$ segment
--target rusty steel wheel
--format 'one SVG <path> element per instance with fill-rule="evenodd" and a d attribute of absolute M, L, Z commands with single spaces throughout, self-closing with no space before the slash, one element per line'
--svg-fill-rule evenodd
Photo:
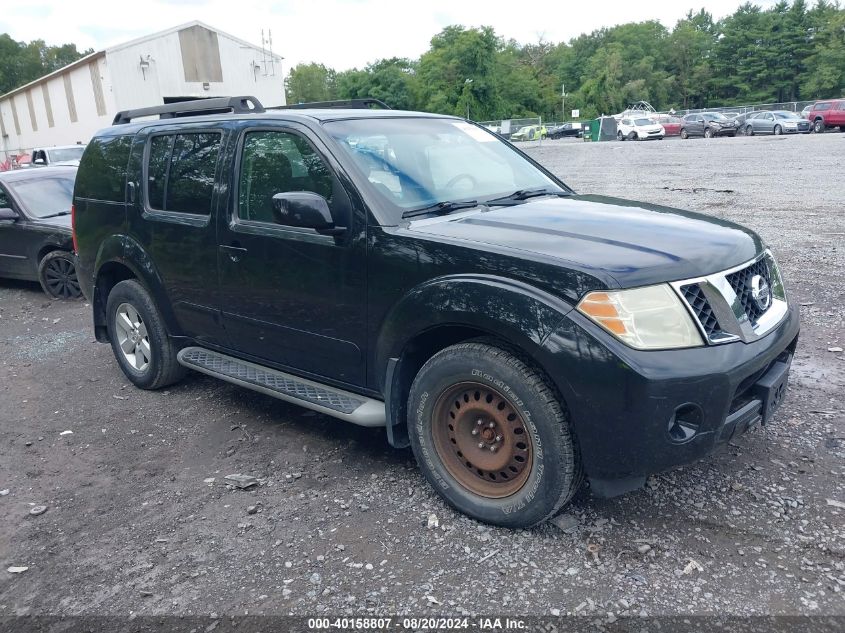
<path fill-rule="evenodd" d="M 445 390 L 439 398 L 433 410 L 432 431 L 435 449 L 448 472 L 459 484 L 477 495 L 489 498 L 503 498 L 518 492 L 528 479 L 532 465 L 532 441 L 520 414 L 507 397 L 491 387 L 477 382 L 461 382 Z"/>

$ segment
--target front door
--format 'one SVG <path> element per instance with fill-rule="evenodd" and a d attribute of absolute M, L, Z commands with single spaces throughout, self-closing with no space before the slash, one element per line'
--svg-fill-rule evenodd
<path fill-rule="evenodd" d="M 10 208 L 18 213 L 18 218 L 14 220 L 0 220 L 0 277 L 30 278 L 34 280 L 38 263 L 27 258 L 31 249 L 30 236 L 26 228 L 27 221 L 21 214 L 19 209 L 14 203 L 10 195 L 0 185 L 0 208 Z"/>
<path fill-rule="evenodd" d="M 354 211 L 349 186 L 342 184 L 338 165 L 308 129 L 282 123 L 242 128 L 233 162 L 228 214 L 220 214 L 218 259 L 221 308 L 225 330 L 232 347 L 237 351 L 289 369 L 352 385 L 364 385 L 364 350 L 366 341 L 366 244 L 363 217 Z M 336 226 L 348 227 L 341 235 L 323 235 L 312 229 L 295 228 L 277 223 L 272 199 L 275 194 L 293 191 L 313 192 L 327 198 Z"/>

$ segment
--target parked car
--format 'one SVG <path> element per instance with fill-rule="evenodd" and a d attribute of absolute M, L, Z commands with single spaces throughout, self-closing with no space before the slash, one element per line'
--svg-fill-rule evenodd
<path fill-rule="evenodd" d="M 665 136 L 676 136 L 680 135 L 681 124 L 682 122 L 681 118 L 673 115 L 660 115 L 656 122 L 661 124 L 664 128 Z"/>
<path fill-rule="evenodd" d="M 31 164 L 35 166 L 65 165 L 70 166 L 78 166 L 85 147 L 82 143 L 77 145 L 55 146 L 56 147 L 34 149 L 32 153 Z"/>
<path fill-rule="evenodd" d="M 73 198 L 80 285 L 92 304 L 95 338 L 111 344 L 119 368 L 136 387 L 153 390 L 178 381 L 188 368 L 360 425 L 385 427 L 391 445 L 412 448 L 422 472 L 445 501 L 479 521 L 519 528 L 545 521 L 566 505 L 586 475 L 594 495 L 614 495 L 642 486 L 648 474 L 698 459 L 760 422 L 770 424 L 784 394 L 799 330 L 798 307 L 788 304 L 777 262 L 760 237 L 748 228 L 705 215 L 595 195 L 579 195 L 527 155 L 482 127 L 456 117 L 386 110 L 265 109 L 244 97 L 118 113 L 115 125 L 96 134 L 83 156 Z M 364 150 L 370 138 L 387 147 L 380 156 Z M 232 113 L 197 116 L 197 107 Z"/>
<path fill-rule="evenodd" d="M 831 128 L 839 127 L 841 131 L 845 132 L 845 99 L 835 99 L 831 100 L 818 101 L 814 103 L 806 118 L 811 121 L 814 132 L 819 133 Z"/>
<path fill-rule="evenodd" d="M 554 139 L 566 137 L 575 137 L 580 138 L 583 134 L 582 126 L 580 122 L 568 122 L 563 124 L 547 128 L 546 138 Z"/>
<path fill-rule="evenodd" d="M 516 132 L 511 135 L 509 140 L 516 141 L 541 140 L 542 138 L 546 138 L 547 132 L 546 128 L 541 125 L 529 125 L 522 127 Z"/>
<path fill-rule="evenodd" d="M 0 173 L 0 277 L 38 281 L 46 293 L 52 297 L 65 299 L 79 297 L 81 293 L 76 274 L 76 259 L 73 253 L 71 230 L 71 203 L 76 167 L 52 167 L 50 168 L 12 171 Z"/>
<path fill-rule="evenodd" d="M 801 112 L 801 117 L 810 120 L 809 115 L 809 114 L 813 107 L 813 103 L 804 107 Z"/>
<path fill-rule="evenodd" d="M 688 114 L 682 119 L 680 134 L 681 138 L 686 139 L 692 136 L 702 136 L 706 138 L 721 136 L 735 136 L 737 132 L 737 126 L 736 122 L 717 112 L 703 112 L 705 113 Z"/>
<path fill-rule="evenodd" d="M 772 134 L 776 135 L 802 133 L 809 134 L 811 130 L 811 125 L 809 120 L 801 118 L 797 113 L 788 111 L 764 111 L 755 113 L 747 118 L 745 122 L 745 135 L 750 136 L 757 134 Z"/>
<path fill-rule="evenodd" d="M 636 118 L 632 117 L 623 117 L 620 121 L 617 128 L 617 140 L 621 141 L 628 140 L 642 140 L 655 139 L 662 140 L 665 135 L 665 130 L 661 124 L 654 122 L 647 118 L 643 117 Z"/>

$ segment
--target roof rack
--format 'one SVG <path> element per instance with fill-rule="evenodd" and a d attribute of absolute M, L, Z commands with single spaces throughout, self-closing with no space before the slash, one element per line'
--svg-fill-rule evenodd
<path fill-rule="evenodd" d="M 282 106 L 270 107 L 271 110 L 282 109 L 366 109 L 375 106 L 380 109 L 392 109 L 386 104 L 380 100 L 372 98 L 364 98 L 360 99 L 340 100 L 301 103 Z"/>
<path fill-rule="evenodd" d="M 113 125 L 127 124 L 136 118 L 158 115 L 160 119 L 166 119 L 186 116 L 220 114 L 226 113 L 241 114 L 251 114 L 265 112 L 265 108 L 254 96 L 239 96 L 237 97 L 219 97 L 186 101 L 164 105 L 121 111 L 116 114 L 113 121 Z"/>

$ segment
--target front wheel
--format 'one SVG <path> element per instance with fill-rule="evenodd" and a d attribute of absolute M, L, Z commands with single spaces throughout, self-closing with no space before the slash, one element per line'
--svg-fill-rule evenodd
<path fill-rule="evenodd" d="M 710 128 L 706 128 L 704 131 L 704 137 L 708 139 L 713 137 L 713 132 Z"/>
<path fill-rule="evenodd" d="M 515 355 L 499 347 L 484 342 L 469 342 L 446 348 L 427 361 L 413 382 L 408 403 L 411 446 L 425 477 L 445 500 L 459 511 L 484 522 L 514 528 L 533 526 L 553 516 L 572 498 L 582 480 L 580 460 L 565 408 L 547 378 Z"/>
<path fill-rule="evenodd" d="M 815 121 L 813 125 L 813 129 L 815 133 L 823 133 L 825 130 L 825 126 L 823 120 L 819 119 Z"/>
<path fill-rule="evenodd" d="M 745 131 L 746 136 L 752 136 L 754 135 L 754 131 L 752 126 L 750 125 L 749 124 L 746 128 L 746 133 Z"/>
<path fill-rule="evenodd" d="M 39 263 L 38 271 L 39 281 L 45 293 L 54 298 L 63 299 L 77 298 L 81 296 L 81 291 L 76 272 L 76 258 L 71 252 L 56 250 L 45 255 Z"/>
<path fill-rule="evenodd" d="M 135 280 L 126 280 L 115 285 L 108 296 L 106 311 L 109 337 L 114 354 L 122 371 L 133 384 L 142 389 L 157 389 L 176 382 L 182 378 L 187 371 L 176 360 L 178 348 L 169 337 L 163 319 L 152 298 L 145 288 Z"/>
<path fill-rule="evenodd" d="M 774 135 L 781 135 L 783 131 L 781 126 L 780 125 L 776 125 L 773 130 Z"/>

